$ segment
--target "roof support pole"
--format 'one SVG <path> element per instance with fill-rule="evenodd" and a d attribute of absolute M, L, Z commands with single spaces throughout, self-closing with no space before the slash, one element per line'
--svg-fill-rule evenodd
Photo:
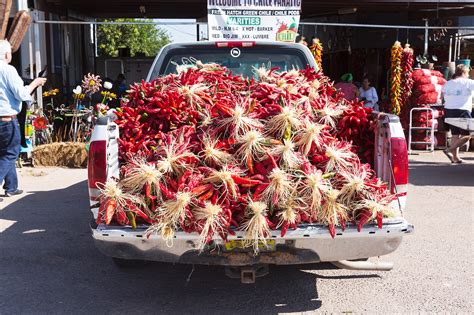
<path fill-rule="evenodd" d="M 461 51 L 462 37 L 460 34 L 458 37 L 458 44 L 457 55 L 457 59 L 460 59 L 461 53 Z"/>
<path fill-rule="evenodd" d="M 27 8 L 27 5 L 26 5 L 24 0 L 18 0 L 16 1 L 17 3 L 17 9 L 18 11 L 22 10 L 26 10 L 24 9 Z"/>
<path fill-rule="evenodd" d="M 454 37 L 450 36 L 449 43 L 449 53 L 448 62 L 451 62 L 452 56 L 452 44 L 453 38 Z"/>
<path fill-rule="evenodd" d="M 42 68 L 41 61 L 41 56 L 40 37 L 39 24 L 35 23 L 33 26 L 34 32 L 34 39 L 35 55 L 36 67 L 35 65 L 36 70 L 35 77 L 38 77 L 40 72 Z M 37 102 L 39 109 L 43 109 L 42 88 L 43 87 L 39 86 L 36 91 L 37 95 Z M 39 13 L 35 10 L 34 13 L 36 15 Z"/>
<path fill-rule="evenodd" d="M 424 56 L 427 56 L 428 54 L 428 47 L 429 31 L 428 27 L 429 27 L 428 23 L 428 19 L 424 19 L 425 23 L 425 27 L 424 44 Z"/>
<path fill-rule="evenodd" d="M 456 61 L 457 57 L 458 41 L 458 34 L 457 32 L 454 36 L 454 50 L 453 61 Z"/>
<path fill-rule="evenodd" d="M 456 61 L 457 51 L 457 32 L 454 36 L 454 46 L 453 61 Z"/>
<path fill-rule="evenodd" d="M 29 62 L 30 68 L 29 73 L 30 79 L 34 79 L 35 74 L 33 69 L 34 67 L 34 57 L 33 38 L 33 31 L 31 27 L 28 30 L 28 40 L 29 58 Z"/>

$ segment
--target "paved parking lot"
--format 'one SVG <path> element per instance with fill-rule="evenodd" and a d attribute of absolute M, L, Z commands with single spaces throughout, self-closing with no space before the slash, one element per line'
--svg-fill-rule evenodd
<path fill-rule="evenodd" d="M 188 266 L 153 263 L 138 269 L 120 269 L 95 249 L 88 226 L 90 216 L 88 208 L 86 171 L 54 168 L 42 169 L 21 168 L 21 183 L 27 193 L 0 203 L 0 314 L 35 313 L 197 313 L 218 314 L 241 313 L 348 312 L 373 312 L 382 313 L 427 311 L 472 312 L 474 307 L 473 296 L 474 273 L 472 267 L 473 255 L 474 153 L 463 155 L 469 164 L 451 165 L 441 153 L 411 156 L 409 202 L 404 216 L 415 225 L 415 234 L 405 238 L 398 251 L 380 259 L 393 261 L 396 267 L 390 272 L 364 272 L 317 268 L 313 265 L 293 267 L 272 267 L 268 276 L 260 279 L 253 285 L 242 285 L 239 280 L 226 278 L 222 267 Z"/>

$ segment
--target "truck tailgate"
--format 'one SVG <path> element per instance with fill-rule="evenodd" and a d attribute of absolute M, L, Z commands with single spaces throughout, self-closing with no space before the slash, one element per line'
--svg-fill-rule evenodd
<path fill-rule="evenodd" d="M 272 248 L 255 255 L 252 250 L 233 249 L 229 250 L 224 241 L 218 238 L 205 250 L 201 253 L 197 250 L 199 239 L 198 234 L 191 234 L 183 232 L 177 232 L 174 239 L 168 242 L 155 234 L 147 236 L 145 227 L 134 230 L 130 227 L 117 227 L 100 225 L 92 230 L 96 245 L 103 254 L 113 257 L 125 259 L 135 259 L 176 263 L 239 266 L 259 264 L 275 264 L 280 265 L 314 263 L 365 258 L 389 254 L 397 249 L 401 242 L 403 235 L 413 233 L 413 227 L 403 218 L 385 219 L 383 226 L 380 230 L 376 225 L 368 225 L 359 233 L 354 225 L 349 225 L 345 231 L 338 228 L 336 236 L 333 240 L 329 234 L 326 226 L 308 224 L 299 226 L 296 230 L 289 230 L 285 236 L 281 237 L 278 231 L 272 231 L 271 239 Z M 228 242 L 244 239 L 244 233 L 237 230 L 235 235 L 228 238 Z"/>

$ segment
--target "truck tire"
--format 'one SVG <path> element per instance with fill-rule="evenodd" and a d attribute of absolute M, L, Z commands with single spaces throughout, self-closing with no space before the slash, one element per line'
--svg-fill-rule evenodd
<path fill-rule="evenodd" d="M 149 262 L 142 260 L 131 260 L 114 257 L 112 257 L 112 259 L 116 266 L 117 266 L 120 268 L 132 268 L 141 267 L 147 265 Z"/>

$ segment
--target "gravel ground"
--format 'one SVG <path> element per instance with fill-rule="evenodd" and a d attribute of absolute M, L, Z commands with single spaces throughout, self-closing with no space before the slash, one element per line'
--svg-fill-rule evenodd
<path fill-rule="evenodd" d="M 35 313 L 127 313 L 134 312 L 157 313 L 206 313 L 210 314 L 237 313 L 323 313 L 333 312 L 376 313 L 435 312 L 470 313 L 474 310 L 473 295 L 474 274 L 472 268 L 473 255 L 474 153 L 463 154 L 468 164 L 450 165 L 441 152 L 411 156 L 409 202 L 404 216 L 415 226 L 415 234 L 405 238 L 397 252 L 381 258 L 395 262 L 395 268 L 390 272 L 363 272 L 317 268 L 313 265 L 294 267 L 271 267 L 269 275 L 260 279 L 253 285 L 242 285 L 239 280 L 226 278 L 222 268 L 197 266 L 188 281 L 192 266 L 153 263 L 138 269 L 120 269 L 95 249 L 88 228 L 89 219 L 87 194 L 86 171 L 54 168 L 38 169 L 25 168 L 20 170 L 22 187 L 28 192 L 19 197 L 5 199 L 0 205 L 0 314 Z"/>

